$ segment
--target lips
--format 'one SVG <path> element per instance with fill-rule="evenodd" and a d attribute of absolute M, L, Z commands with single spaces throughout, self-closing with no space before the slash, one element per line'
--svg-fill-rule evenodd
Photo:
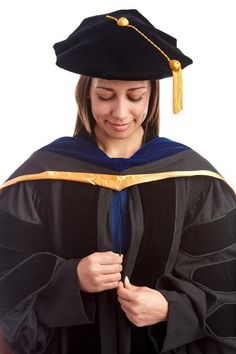
<path fill-rule="evenodd" d="M 128 129 L 131 123 L 131 122 L 119 124 L 120 123 L 113 123 L 108 121 L 108 123 L 112 128 L 113 129 L 116 131 L 120 131 L 118 132 L 124 131 Z"/>

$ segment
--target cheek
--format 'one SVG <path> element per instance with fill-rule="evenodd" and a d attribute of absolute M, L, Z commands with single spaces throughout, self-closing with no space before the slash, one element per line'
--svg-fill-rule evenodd
<path fill-rule="evenodd" d="M 141 121 L 145 120 L 146 117 L 148 112 L 148 107 L 145 103 L 143 106 L 138 108 L 136 111 L 136 117 Z"/>
<path fill-rule="evenodd" d="M 91 102 L 91 107 L 92 113 L 96 121 L 97 120 L 98 120 L 106 117 L 109 113 L 109 108 L 106 106 L 105 106 L 98 102 Z"/>
<path fill-rule="evenodd" d="M 143 107 L 143 118 L 144 120 L 147 116 L 149 108 L 149 98 L 145 103 Z"/>

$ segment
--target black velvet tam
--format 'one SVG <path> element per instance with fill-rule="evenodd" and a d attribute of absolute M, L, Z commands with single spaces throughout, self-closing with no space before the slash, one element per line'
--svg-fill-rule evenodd
<path fill-rule="evenodd" d="M 98 15 L 84 19 L 77 29 L 66 39 L 55 44 L 54 47 L 57 58 L 56 64 L 62 68 L 86 76 L 117 80 L 141 80 L 160 79 L 172 76 L 172 72 L 169 66 L 168 59 L 151 43 L 132 27 L 118 25 L 117 20 L 123 17 L 129 20 L 129 25 L 133 26 L 140 31 L 166 54 L 170 60 L 178 60 L 183 68 L 192 63 L 191 59 L 183 54 L 176 46 L 176 39 L 169 35 L 157 29 L 142 15 L 136 10 L 119 10 L 108 14 Z M 114 17 L 115 19 L 107 18 L 106 15 Z"/>

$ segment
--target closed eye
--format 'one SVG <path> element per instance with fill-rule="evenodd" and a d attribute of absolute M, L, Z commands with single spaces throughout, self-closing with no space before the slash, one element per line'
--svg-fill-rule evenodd
<path fill-rule="evenodd" d="M 139 102 L 144 98 L 142 97 L 136 98 L 128 97 L 128 98 L 130 101 L 136 103 L 134 102 Z M 113 95 L 112 97 L 106 97 L 98 96 L 99 99 L 103 101 L 108 101 L 113 99 Z"/>
<path fill-rule="evenodd" d="M 138 98 L 134 99 L 136 98 L 131 98 L 130 96 L 129 100 L 133 102 L 139 102 L 144 98 L 142 97 Z"/>
<path fill-rule="evenodd" d="M 110 97 L 106 98 L 104 97 L 98 96 L 99 99 L 103 101 L 108 101 L 112 99 L 114 97 Z"/>

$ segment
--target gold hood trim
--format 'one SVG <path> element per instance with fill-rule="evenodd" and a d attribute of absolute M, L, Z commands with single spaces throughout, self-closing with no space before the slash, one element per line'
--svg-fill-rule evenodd
<path fill-rule="evenodd" d="M 161 180 L 171 178 L 182 177 L 186 177 L 199 175 L 204 176 L 208 176 L 219 179 L 224 180 L 224 179 L 220 174 L 207 170 L 194 170 L 192 171 L 176 171 L 164 172 L 145 174 L 123 175 L 112 175 L 106 174 L 86 173 L 75 172 L 55 171 L 47 171 L 39 173 L 24 175 L 19 176 L 15 178 L 9 180 L 0 186 L 0 189 L 2 189 L 20 182 L 35 180 L 45 180 L 43 179 L 58 180 L 73 181 L 78 182 L 87 183 L 114 190 L 120 191 L 128 187 L 138 184 Z"/>

